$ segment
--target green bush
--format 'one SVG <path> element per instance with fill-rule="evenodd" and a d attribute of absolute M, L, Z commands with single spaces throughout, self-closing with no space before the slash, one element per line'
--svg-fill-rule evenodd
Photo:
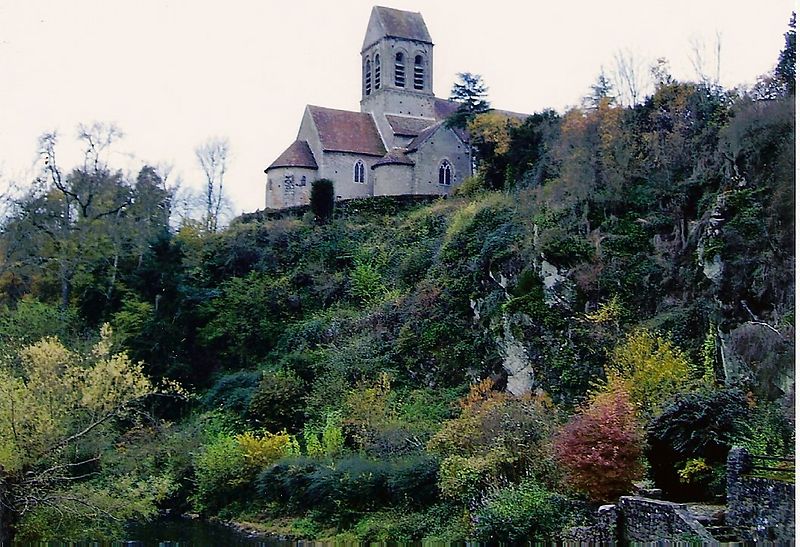
<path fill-rule="evenodd" d="M 248 410 L 252 399 L 258 388 L 263 374 L 259 371 L 240 371 L 220 377 L 206 393 L 202 400 L 204 407 L 210 410 L 215 409 L 231 412 L 244 417 Z"/>
<path fill-rule="evenodd" d="M 743 392 L 737 389 L 726 389 L 717 391 L 703 390 L 678 395 L 657 417 L 651 420 L 647 427 L 648 446 L 645 453 L 650 465 L 652 477 L 657 487 L 662 488 L 667 495 L 683 499 L 694 499 L 709 496 L 712 476 L 708 473 L 702 481 L 698 475 L 694 481 L 681 480 L 679 471 L 683 469 L 685 475 L 698 464 L 687 466 L 689 460 L 702 459 L 708 468 L 724 464 L 728 453 L 749 415 L 746 398 Z"/>
<path fill-rule="evenodd" d="M 292 371 L 264 372 L 257 388 L 250 399 L 247 409 L 248 418 L 258 426 L 274 433 L 282 430 L 295 431 L 302 426 L 304 403 L 305 387 L 301 379 Z"/>
<path fill-rule="evenodd" d="M 491 495 L 484 505 L 475 513 L 475 538 L 481 541 L 499 542 L 552 541 L 568 521 L 568 507 L 564 498 L 545 489 L 537 483 L 529 479 L 519 484 L 504 488 Z"/>
<path fill-rule="evenodd" d="M 251 474 L 248 469 L 245 454 L 236 438 L 225 434 L 220 434 L 204 447 L 194 460 L 195 476 L 195 490 L 192 496 L 193 504 L 197 511 L 204 514 L 214 514 L 230 504 L 247 498 L 252 494 L 250 486 Z"/>
<path fill-rule="evenodd" d="M 310 197 L 310 207 L 318 223 L 325 223 L 333 216 L 334 202 L 334 185 L 332 181 L 328 179 L 320 179 L 312 182 Z"/>
<path fill-rule="evenodd" d="M 329 518 L 335 518 L 340 522 L 349 522 L 361 514 L 389 506 L 422 507 L 435 503 L 438 499 L 436 485 L 438 466 L 434 459 L 426 457 L 415 457 L 398 460 L 378 461 L 366 459 L 361 456 L 351 456 L 334 462 L 307 458 L 293 458 L 280 461 L 261 472 L 257 480 L 257 491 L 265 500 L 279 503 L 292 511 L 314 510 Z"/>

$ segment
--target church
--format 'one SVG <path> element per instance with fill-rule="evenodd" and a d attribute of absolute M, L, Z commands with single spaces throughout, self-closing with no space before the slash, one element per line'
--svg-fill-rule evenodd
<path fill-rule="evenodd" d="M 306 105 L 296 140 L 266 168 L 266 209 L 280 209 L 309 203 L 311 182 L 323 178 L 333 180 L 335 199 L 342 200 L 374 196 L 401 195 L 445 195 L 451 193 L 471 172 L 472 163 L 467 135 L 463 130 L 447 128 L 444 121 L 458 108 L 456 103 L 435 97 L 433 91 L 433 42 L 421 14 L 378 6 L 372 9 L 361 52 L 362 67 L 360 112 Z"/>

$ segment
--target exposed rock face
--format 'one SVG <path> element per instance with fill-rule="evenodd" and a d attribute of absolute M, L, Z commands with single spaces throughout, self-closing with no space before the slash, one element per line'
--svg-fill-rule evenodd
<path fill-rule="evenodd" d="M 503 319 L 503 336 L 496 339 L 498 346 L 504 355 L 502 364 L 508 375 L 507 384 L 507 390 L 515 396 L 520 396 L 530 392 L 535 380 L 533 368 L 527 349 L 513 334 L 511 326 L 512 319 L 505 313 Z"/>
<path fill-rule="evenodd" d="M 712 283 L 719 284 L 722 280 L 724 269 L 724 265 L 720 255 L 714 255 L 713 259 L 703 261 L 703 273 Z"/>
<path fill-rule="evenodd" d="M 545 260 L 541 260 L 540 275 L 544 288 L 545 303 L 549 306 L 568 303 L 572 302 L 574 298 L 574 289 L 571 282 L 566 276 L 562 274 L 558 267 Z"/>

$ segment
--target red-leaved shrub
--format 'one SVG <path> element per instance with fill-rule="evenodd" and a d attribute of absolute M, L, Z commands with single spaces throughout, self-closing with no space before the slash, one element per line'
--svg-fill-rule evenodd
<path fill-rule="evenodd" d="M 643 430 L 637 419 L 634 407 L 627 392 L 622 387 L 594 395 L 589 405 L 576 414 L 555 438 L 554 446 L 558 461 L 566 473 L 569 484 L 577 490 L 586 492 L 593 501 L 608 500 L 629 492 L 633 481 L 641 478 L 643 471 L 641 461 L 644 439 Z"/>

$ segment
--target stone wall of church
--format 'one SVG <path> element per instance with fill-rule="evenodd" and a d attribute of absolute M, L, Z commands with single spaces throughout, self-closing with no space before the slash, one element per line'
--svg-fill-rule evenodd
<path fill-rule="evenodd" d="M 419 149 L 410 156 L 415 163 L 415 177 L 413 193 L 422 194 L 444 195 L 452 192 L 464 179 L 470 175 L 470 160 L 468 148 L 451 130 L 442 128 L 422 144 Z M 448 186 L 439 184 L 439 166 L 444 159 L 450 162 L 452 169 L 452 184 Z"/>
<path fill-rule="evenodd" d="M 320 164 L 318 178 L 327 178 L 334 181 L 335 199 L 349 199 L 373 196 L 373 173 L 370 167 L 381 158 L 355 154 L 332 152 L 323 152 Z M 364 163 L 365 183 L 354 183 L 354 165 L 359 159 Z"/>
<path fill-rule="evenodd" d="M 374 183 L 374 196 L 381 196 L 414 194 L 413 181 L 414 168 L 410 165 L 392 164 L 385 164 L 377 167 L 372 171 Z"/>
<path fill-rule="evenodd" d="M 311 183 L 318 178 L 316 170 L 312 169 L 292 167 L 276 167 L 267 171 L 266 200 L 265 205 L 267 209 L 280 209 L 309 203 Z"/>

